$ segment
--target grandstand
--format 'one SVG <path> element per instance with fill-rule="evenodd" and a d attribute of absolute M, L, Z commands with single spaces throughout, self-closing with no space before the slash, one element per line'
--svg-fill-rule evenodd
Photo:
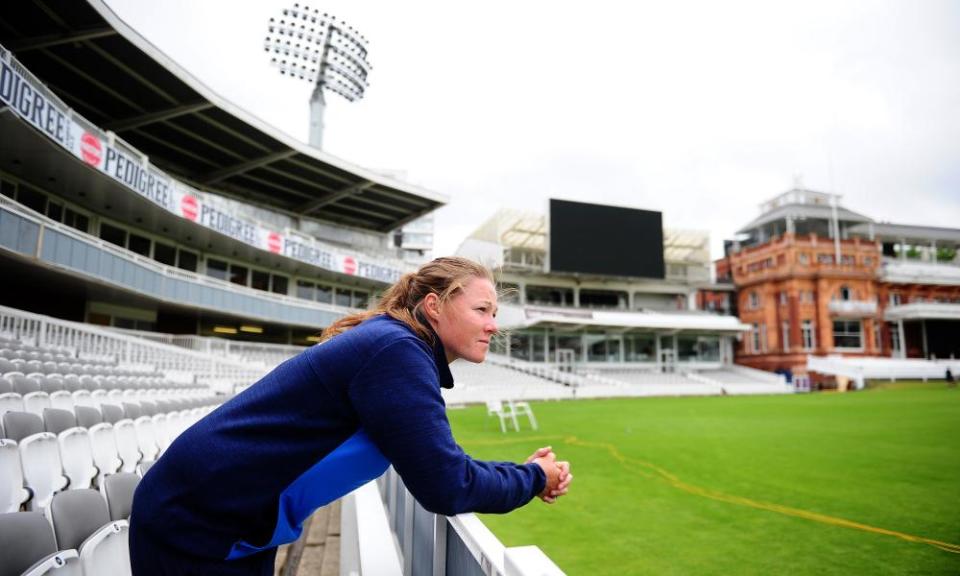
<path fill-rule="evenodd" d="M 285 359 L 317 341 L 319 330 L 345 314 L 369 307 L 379 293 L 431 251 L 432 213 L 447 197 L 331 155 L 297 141 L 220 97 L 132 29 L 104 1 L 28 0 L 0 8 L 0 272 L 7 281 L 0 285 L 0 482 L 0 574 L 19 574 L 39 560 L 30 573 L 128 574 L 125 517 L 136 480 L 182 430 Z M 368 524 L 387 517 L 383 507 L 360 495 L 345 500 L 341 521 L 365 534 L 342 552 L 341 565 L 357 573 L 390 573 L 350 563 L 371 556 L 380 558 L 395 536 L 370 541 Z M 469 526 L 447 539 L 450 546 L 471 541 L 477 529 Z M 481 557 L 461 558 L 464 570 L 479 569 Z"/>
<path fill-rule="evenodd" d="M 597 260 L 621 258 L 615 249 L 590 237 L 624 219 L 637 218 L 618 240 L 631 246 L 636 229 L 660 228 L 660 214 L 578 203 L 572 203 L 583 221 L 594 210 L 596 222 L 581 222 L 590 233 L 571 229 L 567 233 L 581 240 L 582 246 L 566 247 L 550 238 L 560 225 L 552 203 L 551 216 L 503 210 L 482 225 L 462 244 L 459 253 L 491 264 L 503 293 L 498 321 L 505 334 L 492 342 L 486 367 L 454 367 L 459 387 L 444 394 L 453 403 L 481 401 L 486 386 L 488 396 L 498 398 L 549 399 L 563 398 L 784 393 L 792 391 L 780 376 L 733 365 L 733 351 L 741 334 L 749 328 L 722 308 L 700 309 L 703 291 L 732 293 L 732 286 L 710 283 L 709 235 L 697 231 L 664 229 L 662 234 L 635 244 L 637 253 L 661 253 L 663 262 L 640 262 L 631 270 L 618 269 L 615 261 L 608 270 L 591 270 Z M 557 250 L 569 252 L 564 258 L 574 257 L 572 264 L 560 264 Z"/>

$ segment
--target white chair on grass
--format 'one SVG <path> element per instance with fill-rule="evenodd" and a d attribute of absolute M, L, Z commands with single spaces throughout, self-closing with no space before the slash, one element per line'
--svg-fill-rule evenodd
<path fill-rule="evenodd" d="M 516 423 L 516 415 L 526 416 L 533 430 L 538 430 L 538 424 L 529 403 L 525 401 L 517 401 L 509 400 L 508 404 L 515 423 Z"/>
<path fill-rule="evenodd" d="M 500 400 L 487 399 L 486 403 L 488 416 L 496 416 L 498 417 L 502 433 L 506 433 L 506 426 L 505 422 L 507 418 L 511 418 L 516 431 L 519 431 L 519 426 L 515 414 L 510 410 L 509 405 L 505 407 L 503 402 Z"/>

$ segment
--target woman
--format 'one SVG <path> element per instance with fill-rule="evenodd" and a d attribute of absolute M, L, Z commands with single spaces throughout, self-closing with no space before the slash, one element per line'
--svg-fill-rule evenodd
<path fill-rule="evenodd" d="M 351 315 L 332 324 L 322 335 L 323 342 L 290 359 L 179 436 L 143 479 L 136 491 L 131 518 L 130 547 L 133 575 L 175 574 L 273 574 L 276 547 L 299 537 L 302 523 L 313 511 L 378 476 L 392 463 L 416 499 L 428 510 L 447 516 L 465 512 L 509 512 L 537 496 L 549 503 L 565 493 L 572 479 L 567 462 L 557 462 L 550 448 L 539 449 L 524 464 L 474 461 L 453 440 L 439 388 L 454 386 L 448 364 L 456 359 L 483 362 L 496 326 L 497 297 L 489 270 L 463 258 L 438 258 L 404 277 L 385 292 L 376 310 Z"/>

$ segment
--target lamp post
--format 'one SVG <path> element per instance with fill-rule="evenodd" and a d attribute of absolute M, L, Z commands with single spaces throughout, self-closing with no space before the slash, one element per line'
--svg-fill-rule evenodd
<path fill-rule="evenodd" d="M 357 30 L 331 15 L 299 4 L 294 4 L 292 8 L 284 9 L 280 19 L 271 18 L 268 24 L 268 33 L 264 42 L 264 50 L 271 54 L 271 64 L 277 67 L 281 74 L 314 83 L 314 88 L 310 102 L 311 114 L 309 144 L 321 149 L 324 123 L 323 118 L 325 107 L 324 90 L 329 90 L 352 102 L 361 99 L 368 85 L 367 76 L 372 67 L 367 61 L 367 40 Z"/>

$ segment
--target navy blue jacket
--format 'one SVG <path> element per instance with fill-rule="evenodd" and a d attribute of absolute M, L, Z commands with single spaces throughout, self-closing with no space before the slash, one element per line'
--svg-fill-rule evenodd
<path fill-rule="evenodd" d="M 504 513 L 523 505 L 544 489 L 545 475 L 538 465 L 474 461 L 453 440 L 440 389 L 454 385 L 441 343 L 429 346 L 404 323 L 379 315 L 287 361 L 180 435 L 141 481 L 134 498 L 130 529 L 141 530 L 173 547 L 198 556 L 210 558 L 238 558 L 297 539 L 303 522 L 313 511 L 383 473 L 392 463 L 416 499 L 429 511 L 447 515 L 469 512 Z"/>

